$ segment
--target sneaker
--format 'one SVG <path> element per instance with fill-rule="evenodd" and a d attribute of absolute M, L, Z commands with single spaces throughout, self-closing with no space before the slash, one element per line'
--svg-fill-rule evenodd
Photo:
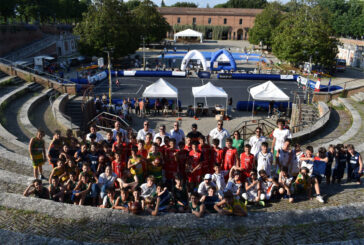
<path fill-rule="evenodd" d="M 265 206 L 265 202 L 263 201 L 259 201 L 259 205 L 263 206 L 264 208 Z"/>
<path fill-rule="evenodd" d="M 324 201 L 321 195 L 317 195 L 316 198 L 320 203 L 324 203 Z"/>

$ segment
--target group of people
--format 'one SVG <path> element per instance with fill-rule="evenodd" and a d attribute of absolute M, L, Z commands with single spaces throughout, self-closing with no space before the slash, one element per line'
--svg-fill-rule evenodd
<path fill-rule="evenodd" d="M 57 130 L 47 151 L 43 140 L 44 132 L 39 130 L 37 136 L 31 139 L 29 146 L 30 155 L 33 163 L 35 181 L 24 191 L 25 197 L 33 194 L 37 197 L 81 205 L 91 205 L 103 208 L 117 209 L 135 214 L 146 213 L 157 215 L 162 212 L 190 212 L 199 218 L 208 213 L 247 216 L 247 205 L 264 205 L 272 199 L 285 199 L 292 204 L 299 195 L 312 199 L 314 190 L 317 201 L 325 203 L 319 187 L 324 176 L 327 184 L 334 183 L 340 184 L 347 167 L 347 181 L 353 181 L 359 184 L 363 169 L 362 158 L 352 145 L 345 145 L 330 146 L 327 150 L 321 146 L 316 154 L 311 145 L 302 150 L 299 144 L 292 145 L 290 130 L 286 127 L 284 119 L 277 119 L 277 127 L 272 134 L 272 143 L 270 148 L 261 128 L 257 127 L 253 136 L 246 143 L 241 137 L 239 132 L 235 131 L 232 136 L 223 126 L 223 121 L 218 121 L 217 126 L 205 137 L 194 123 L 187 136 L 176 121 L 171 130 L 167 131 L 165 125 L 160 125 L 156 134 L 151 128 L 148 121 L 144 122 L 143 127 L 136 135 L 121 128 L 120 122 L 116 122 L 114 128 L 103 137 L 94 126 L 90 126 L 90 133 L 80 140 L 74 137 L 69 129 L 64 138 Z M 42 185 L 42 180 L 47 180 L 43 173 L 42 166 L 47 161 L 53 168 L 50 175 L 48 188 Z"/>

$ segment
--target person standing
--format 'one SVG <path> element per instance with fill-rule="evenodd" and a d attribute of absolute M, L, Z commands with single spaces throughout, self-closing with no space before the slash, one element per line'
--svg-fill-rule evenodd
<path fill-rule="evenodd" d="M 226 139 L 230 137 L 230 135 L 227 130 L 223 128 L 223 121 L 221 120 L 219 120 L 215 129 L 211 130 L 208 136 L 208 142 L 210 145 L 210 138 L 215 139 L 219 139 L 219 146 L 220 148 L 224 148 L 226 144 Z"/>
<path fill-rule="evenodd" d="M 149 128 L 149 121 L 145 120 L 143 126 L 144 126 L 142 130 L 141 128 L 138 132 L 137 136 L 137 140 L 145 140 L 147 134 L 150 133 L 151 133 L 154 138 L 154 134 L 155 134 L 153 130 Z"/>
<path fill-rule="evenodd" d="M 42 179 L 46 179 L 43 175 L 42 169 L 42 165 L 44 164 L 46 156 L 45 145 L 45 143 L 43 139 L 44 135 L 44 131 L 39 129 L 36 136 L 31 139 L 29 145 L 29 149 L 30 157 L 32 161 L 33 165 L 33 170 L 34 178 L 38 180 L 38 174 L 40 174 L 41 178 Z"/>
<path fill-rule="evenodd" d="M 251 145 L 251 153 L 254 155 L 256 155 L 260 150 L 263 142 L 266 142 L 266 138 L 262 135 L 262 129 L 259 127 L 258 126 L 255 130 L 256 135 L 252 136 L 249 141 L 249 145 Z"/>
<path fill-rule="evenodd" d="M 195 124 L 192 124 L 192 131 L 191 131 L 187 134 L 187 138 L 188 137 L 190 138 L 192 143 L 195 142 L 199 142 L 199 138 L 202 136 L 201 132 L 197 131 L 197 124 L 193 123 Z"/>
<path fill-rule="evenodd" d="M 155 134 L 153 141 L 155 144 L 157 137 L 160 137 L 162 140 L 160 146 L 166 145 L 165 144 L 164 140 L 166 136 L 170 137 L 171 136 L 167 133 L 166 132 L 166 128 L 164 124 L 162 124 L 159 128 L 159 133 Z"/>
<path fill-rule="evenodd" d="M 114 125 L 114 129 L 112 129 L 113 134 L 113 138 L 116 142 L 116 136 L 118 133 L 122 133 L 123 137 L 122 136 L 123 142 L 127 142 L 128 141 L 127 136 L 127 131 L 121 128 L 121 123 L 118 121 L 116 121 Z"/>
<path fill-rule="evenodd" d="M 183 130 L 179 128 L 179 123 L 177 122 L 174 123 L 174 128 L 170 130 L 170 138 L 172 138 L 176 140 L 176 145 L 178 146 L 181 141 L 185 141 L 185 135 Z"/>
<path fill-rule="evenodd" d="M 239 157 L 240 155 L 244 150 L 244 141 L 245 140 L 241 139 L 241 135 L 240 135 L 239 131 L 234 131 L 233 138 L 233 143 L 232 145 L 237 151 Z"/>

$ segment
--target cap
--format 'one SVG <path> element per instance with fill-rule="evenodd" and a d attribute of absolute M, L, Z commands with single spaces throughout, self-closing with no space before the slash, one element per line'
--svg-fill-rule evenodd
<path fill-rule="evenodd" d="M 206 174 L 204 178 L 206 180 L 210 180 L 212 178 L 211 174 Z"/>
<path fill-rule="evenodd" d="M 197 128 L 197 124 L 195 122 L 193 125 L 192 123 L 192 128 Z"/>

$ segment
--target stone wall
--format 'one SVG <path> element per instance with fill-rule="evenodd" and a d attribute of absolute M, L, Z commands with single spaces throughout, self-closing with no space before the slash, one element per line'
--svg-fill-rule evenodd
<path fill-rule="evenodd" d="M 360 92 L 364 92 L 364 86 L 360 86 L 356 87 L 347 89 L 330 92 L 315 92 L 313 96 L 313 102 L 323 101 L 324 102 L 328 102 L 332 100 L 337 99 L 340 97 L 349 97 Z"/>

